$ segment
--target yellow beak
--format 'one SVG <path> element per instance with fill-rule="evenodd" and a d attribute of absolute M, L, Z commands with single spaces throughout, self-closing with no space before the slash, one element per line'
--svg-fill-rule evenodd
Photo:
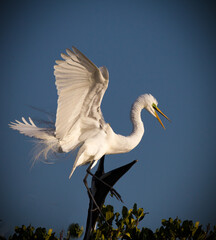
<path fill-rule="evenodd" d="M 165 129 L 165 128 L 157 113 L 158 112 L 168 120 L 171 121 L 156 105 L 153 105 L 153 107 L 155 110 L 155 115 L 157 119 L 164 129 Z"/>

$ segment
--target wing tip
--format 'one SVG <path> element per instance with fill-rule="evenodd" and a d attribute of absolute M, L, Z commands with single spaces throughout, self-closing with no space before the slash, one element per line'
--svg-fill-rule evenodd
<path fill-rule="evenodd" d="M 72 49 L 74 52 L 78 50 L 75 46 L 72 46 Z"/>
<path fill-rule="evenodd" d="M 66 53 L 71 57 L 73 57 L 75 55 L 73 51 L 71 49 L 67 48 L 66 49 Z"/>

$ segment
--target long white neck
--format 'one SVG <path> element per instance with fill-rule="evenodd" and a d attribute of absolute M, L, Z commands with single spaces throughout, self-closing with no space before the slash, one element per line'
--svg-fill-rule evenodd
<path fill-rule="evenodd" d="M 129 138 L 131 138 L 135 145 L 135 141 L 137 146 L 138 145 L 142 138 L 144 134 L 144 124 L 141 118 L 141 112 L 143 108 L 143 104 L 140 100 L 139 97 L 134 103 L 132 106 L 130 115 L 132 124 L 133 124 L 133 128 L 132 133 L 127 137 Z"/>
<path fill-rule="evenodd" d="M 131 114 L 130 114 L 133 127 L 132 133 L 128 136 L 124 136 L 117 134 L 115 134 L 115 140 L 113 146 L 113 153 L 122 153 L 131 151 L 134 148 L 138 145 L 142 138 L 144 133 L 144 125 L 141 119 L 141 112 L 144 107 L 145 109 L 145 103 L 144 105 L 143 98 L 142 100 L 140 96 L 134 103 L 132 106 L 131 110 Z"/>

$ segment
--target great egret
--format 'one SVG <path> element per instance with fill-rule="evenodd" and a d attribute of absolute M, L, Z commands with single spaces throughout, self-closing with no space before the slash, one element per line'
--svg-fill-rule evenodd
<path fill-rule="evenodd" d="M 128 136 L 124 136 L 115 133 L 109 124 L 105 122 L 100 107 L 103 96 L 108 86 L 109 78 L 109 74 L 106 67 L 98 67 L 76 48 L 72 47 L 73 52 L 69 49 L 66 50 L 67 54 L 61 53 L 63 60 L 56 61 L 57 65 L 54 66 L 54 73 L 56 80 L 56 84 L 58 96 L 58 103 L 55 126 L 52 128 L 43 128 L 37 127 L 30 117 L 28 121 L 22 116 L 22 122 L 18 121 L 12 122 L 8 125 L 13 129 L 17 130 L 22 134 L 39 139 L 44 146 L 42 151 L 36 157 L 43 153 L 45 158 L 47 158 L 47 154 L 50 150 L 54 152 L 69 152 L 79 147 L 79 149 L 71 172 L 69 177 L 70 179 L 76 168 L 81 165 L 90 164 L 92 169 L 101 157 L 107 154 L 115 154 L 129 152 L 138 145 L 141 140 L 144 133 L 144 125 L 141 119 L 141 110 L 145 109 L 158 119 L 163 128 L 165 128 L 157 113 L 158 112 L 169 120 L 169 118 L 159 110 L 157 100 L 150 94 L 146 94 L 139 96 L 132 106 L 131 111 L 131 119 L 133 126 L 132 133 Z"/>

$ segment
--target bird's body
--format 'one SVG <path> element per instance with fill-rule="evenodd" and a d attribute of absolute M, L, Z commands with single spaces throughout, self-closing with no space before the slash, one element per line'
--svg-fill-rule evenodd
<path fill-rule="evenodd" d="M 141 112 L 144 108 L 157 118 L 163 126 L 155 110 L 157 110 L 167 118 L 157 107 L 157 101 L 152 95 L 148 94 L 141 95 L 134 103 L 131 109 L 131 119 L 133 126 L 133 132 L 128 136 L 123 136 L 115 133 L 109 124 L 105 122 L 100 107 L 104 94 L 108 86 L 109 78 L 109 74 L 106 67 L 97 67 L 77 49 L 73 47 L 73 51 L 66 49 L 68 55 L 64 54 L 61 55 L 64 61 L 56 61 L 54 74 L 56 78 L 56 84 L 58 95 L 58 105 L 55 126 L 52 128 L 40 128 L 35 125 L 31 118 L 29 118 L 29 123 L 22 117 L 23 122 L 16 121 L 15 123 L 11 123 L 10 127 L 28 136 L 39 139 L 44 146 L 43 150 L 39 152 L 38 157 L 42 152 L 46 159 L 48 151 L 63 152 L 69 152 L 79 148 L 70 177 L 73 173 L 76 167 L 82 165 L 94 162 L 92 168 L 103 155 L 129 152 L 138 145 L 141 140 L 144 133 L 144 125 L 141 119 Z"/>

